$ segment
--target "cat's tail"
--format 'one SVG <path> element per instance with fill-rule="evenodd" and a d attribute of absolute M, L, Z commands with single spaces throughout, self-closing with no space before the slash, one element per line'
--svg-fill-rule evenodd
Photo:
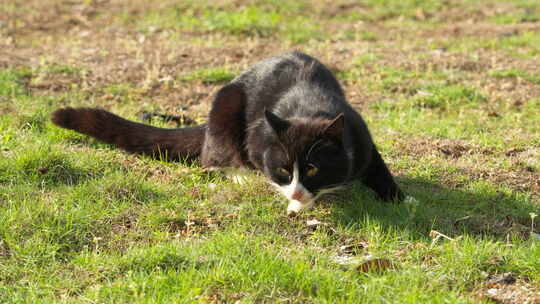
<path fill-rule="evenodd" d="M 116 146 L 128 152 L 149 155 L 158 158 L 164 158 L 168 160 L 194 159 L 200 155 L 204 141 L 206 125 L 202 125 L 177 129 L 167 129 L 159 128 L 138 123 L 127 120 L 104 110 L 95 108 L 75 108 L 67 107 L 55 111 L 52 115 L 52 119 L 53 123 L 61 127 L 79 132 L 93 137 L 99 140 Z"/>

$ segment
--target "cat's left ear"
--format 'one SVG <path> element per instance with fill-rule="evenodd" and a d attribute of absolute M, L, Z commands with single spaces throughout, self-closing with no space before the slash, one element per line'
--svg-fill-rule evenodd
<path fill-rule="evenodd" d="M 343 136 L 345 120 L 344 114 L 342 113 L 332 120 L 324 130 L 324 134 L 329 135 L 334 138 L 341 139 Z"/>

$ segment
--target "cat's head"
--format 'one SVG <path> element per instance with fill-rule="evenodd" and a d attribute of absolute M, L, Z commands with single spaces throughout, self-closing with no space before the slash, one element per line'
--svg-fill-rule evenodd
<path fill-rule="evenodd" d="M 332 119 L 317 118 L 310 120 L 302 118 L 283 119 L 268 111 L 265 111 L 265 118 L 272 131 L 270 143 L 263 155 L 264 172 L 272 182 L 290 201 L 286 212 L 291 216 L 303 209 L 311 206 L 318 197 L 335 189 L 347 180 L 350 163 L 343 142 L 345 122 L 343 113 Z"/>

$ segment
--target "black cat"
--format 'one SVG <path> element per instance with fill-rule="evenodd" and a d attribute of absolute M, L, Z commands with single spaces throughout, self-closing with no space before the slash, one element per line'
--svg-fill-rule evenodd
<path fill-rule="evenodd" d="M 199 158 L 204 167 L 254 167 L 264 173 L 289 201 L 287 212 L 292 215 L 309 206 L 320 196 L 354 179 L 359 180 L 372 189 L 384 200 L 402 201 L 405 197 L 397 186 L 375 146 L 365 123 L 361 117 L 346 101 L 342 89 L 331 72 L 317 60 L 303 53 L 294 52 L 258 62 L 219 91 L 214 99 L 207 123 L 199 126 L 176 129 L 163 129 L 132 122 L 100 109 L 86 108 L 66 108 L 55 111 L 52 120 L 56 125 L 89 135 L 107 143 L 113 144 L 129 152 L 165 157 L 169 159 L 190 159 Z"/>

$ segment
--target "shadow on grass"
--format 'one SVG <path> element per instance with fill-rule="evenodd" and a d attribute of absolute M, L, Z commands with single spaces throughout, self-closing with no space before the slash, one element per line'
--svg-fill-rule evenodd
<path fill-rule="evenodd" d="M 367 221 L 376 221 L 386 230 L 408 230 L 415 238 L 424 239 L 429 238 L 430 231 L 435 230 L 451 237 L 467 234 L 483 237 L 505 240 L 509 237 L 527 238 L 530 234 L 531 228 L 531 221 L 529 213 L 536 211 L 533 201 L 525 194 L 499 190 L 492 186 L 486 185 L 481 185 L 471 191 L 447 188 L 428 180 L 416 178 L 398 178 L 398 182 L 408 194 L 416 198 L 417 202 L 394 204 L 382 202 L 376 198 L 372 192 L 362 185 L 353 185 L 350 190 L 339 195 L 338 203 L 333 207 L 332 218 L 337 224 L 345 226 L 361 225 Z"/>
<path fill-rule="evenodd" d="M 0 178 L 0 184 L 23 184 L 27 183 L 38 184 L 49 188 L 64 185 L 69 185 L 74 186 L 86 180 L 97 177 L 102 176 L 102 171 L 80 167 L 65 158 L 53 156 L 43 158 L 31 156 L 32 157 L 22 157 L 16 160 L 0 163 L 0 171 L 4 171 Z"/>

